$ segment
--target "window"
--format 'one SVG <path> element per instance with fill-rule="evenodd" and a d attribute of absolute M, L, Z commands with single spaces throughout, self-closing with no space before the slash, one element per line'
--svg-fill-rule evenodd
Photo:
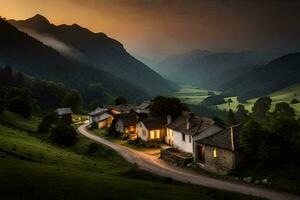
<path fill-rule="evenodd" d="M 173 130 L 171 129 L 167 129 L 167 135 L 169 136 L 173 136 Z"/>
<path fill-rule="evenodd" d="M 156 131 L 152 130 L 150 132 L 150 139 L 155 139 L 155 132 Z"/>
<path fill-rule="evenodd" d="M 213 150 L 213 155 L 215 159 L 217 156 L 217 149 L 215 147 Z"/>
<path fill-rule="evenodd" d="M 182 141 L 185 141 L 185 134 L 182 133 Z"/>
<path fill-rule="evenodd" d="M 191 143 L 191 136 L 189 136 L 189 143 Z"/>
<path fill-rule="evenodd" d="M 160 137 L 160 130 L 156 130 L 155 133 L 155 134 L 156 137 L 154 138 L 159 139 Z"/>

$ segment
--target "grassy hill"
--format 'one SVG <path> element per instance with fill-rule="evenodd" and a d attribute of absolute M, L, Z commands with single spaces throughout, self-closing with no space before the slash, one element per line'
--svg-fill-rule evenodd
<path fill-rule="evenodd" d="M 123 159 L 115 152 L 102 146 L 92 154 L 89 153 L 89 145 L 94 142 L 80 136 L 78 142 L 73 146 L 69 148 L 60 147 L 50 143 L 42 137 L 35 136 L 36 133 L 29 133 L 26 131 L 12 127 L 13 121 L 9 127 L 0 124 L 0 199 L 52 199 L 112 199 L 255 199 L 257 198 L 187 184 L 179 183 L 166 178 L 155 176 L 143 171 L 138 170 L 135 166 L 130 164 Z M 1 118 L 12 117 L 11 113 L 7 113 Z M 30 126 L 34 127 L 35 122 L 29 122 Z M 17 123 L 22 118 L 15 118 Z"/>

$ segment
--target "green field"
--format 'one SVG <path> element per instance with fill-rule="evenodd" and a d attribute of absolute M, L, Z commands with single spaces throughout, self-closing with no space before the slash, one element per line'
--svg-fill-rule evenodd
<path fill-rule="evenodd" d="M 196 105 L 200 103 L 206 98 L 210 95 L 208 95 L 208 90 L 202 89 L 195 87 L 187 85 L 183 85 L 185 86 L 181 86 L 179 90 L 174 94 L 172 95 L 179 98 L 184 102 L 188 104 Z M 271 109 L 274 109 L 276 103 L 285 102 L 290 103 L 293 98 L 297 98 L 300 102 L 300 84 L 298 84 L 288 88 L 266 95 L 272 97 L 272 104 Z M 218 105 L 217 104 L 217 108 L 223 110 L 227 110 L 231 109 L 235 111 L 237 106 L 237 105 L 242 104 L 237 101 L 237 97 L 235 96 L 231 96 L 233 97 L 229 97 L 225 98 L 225 101 L 229 101 L 227 100 L 230 99 L 234 102 L 230 103 L 226 103 Z M 245 103 L 241 103 L 245 106 L 245 108 L 251 112 L 253 105 L 257 99 L 258 98 L 254 98 L 249 100 Z M 300 103 L 296 103 L 298 104 L 290 104 L 295 110 L 297 116 L 300 116 Z M 219 92 L 213 91 L 216 94 L 220 94 Z"/>
<path fill-rule="evenodd" d="M 89 153 L 88 148 L 92 141 L 81 136 L 79 136 L 78 140 L 74 146 L 66 148 L 55 145 L 51 143 L 43 136 L 36 136 L 35 133 L 19 129 L 16 124 L 24 126 L 26 124 L 22 118 L 15 118 L 15 120 L 10 122 L 10 128 L 6 125 L 0 125 L 0 199 L 49 199 L 53 200 L 58 199 L 256 199 L 256 198 L 239 194 L 231 193 L 208 188 L 175 182 L 167 178 L 159 177 L 137 169 L 135 166 L 128 163 L 115 152 L 100 145 L 99 149 L 93 153 Z M 29 127 L 36 129 L 36 122 L 27 121 Z M 2 118 L 8 117 L 12 117 L 12 115 L 6 113 Z"/>

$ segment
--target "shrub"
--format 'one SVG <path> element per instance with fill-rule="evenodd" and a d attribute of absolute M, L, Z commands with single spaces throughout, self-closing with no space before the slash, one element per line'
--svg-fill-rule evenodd
<path fill-rule="evenodd" d="M 300 102 L 295 98 L 294 97 L 291 101 L 291 104 L 296 104 Z"/>
<path fill-rule="evenodd" d="M 67 146 L 73 145 L 77 138 L 77 132 L 69 125 L 65 124 L 61 122 L 60 121 L 53 129 L 52 127 L 51 133 L 51 137 L 53 141 L 59 144 Z"/>
<path fill-rule="evenodd" d="M 20 96 L 16 97 L 15 97 L 9 100 L 8 105 L 8 110 L 16 113 L 21 115 L 26 118 L 29 118 L 31 115 L 31 109 L 32 111 L 31 105 L 26 99 Z"/>
<path fill-rule="evenodd" d="M 52 112 L 50 113 L 45 116 L 44 117 L 40 124 L 39 124 L 38 128 L 38 132 L 40 133 L 44 133 L 48 132 L 52 124 L 55 124 L 53 123 L 57 122 L 58 118 L 57 114 L 54 112 Z"/>

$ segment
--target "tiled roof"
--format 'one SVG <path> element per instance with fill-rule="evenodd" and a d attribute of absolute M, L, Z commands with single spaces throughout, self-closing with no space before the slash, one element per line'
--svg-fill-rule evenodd
<path fill-rule="evenodd" d="M 241 127 L 241 125 L 237 125 L 225 129 L 208 137 L 198 140 L 195 142 L 202 144 L 211 145 L 209 146 L 217 147 L 230 150 L 235 151 L 238 149 L 238 144 L 239 134 Z"/>
<path fill-rule="evenodd" d="M 126 114 L 121 114 L 118 116 L 118 120 L 121 120 L 124 126 L 126 127 L 134 125 L 136 125 L 138 121 L 138 116 L 134 113 L 124 113 Z"/>
<path fill-rule="evenodd" d="M 167 121 L 166 118 L 160 117 L 158 118 L 146 118 L 142 120 L 142 122 L 148 130 L 160 129 L 165 127 Z"/>
<path fill-rule="evenodd" d="M 196 135 L 200 133 L 204 130 L 208 128 L 214 124 L 215 122 L 213 119 L 202 117 L 190 115 L 181 115 L 181 116 L 174 120 L 174 121 L 167 125 L 167 128 L 189 135 L 193 135 L 192 136 Z M 189 129 L 187 129 L 187 123 L 188 119 L 190 123 Z"/>
<path fill-rule="evenodd" d="M 72 108 L 57 108 L 56 111 L 58 115 L 63 115 L 72 114 L 73 113 L 71 109 Z"/>
<path fill-rule="evenodd" d="M 130 111 L 135 109 L 136 107 L 136 105 L 132 104 L 122 104 L 120 105 L 105 105 L 102 107 L 109 109 L 113 109 L 118 111 L 122 113 L 129 113 Z"/>

